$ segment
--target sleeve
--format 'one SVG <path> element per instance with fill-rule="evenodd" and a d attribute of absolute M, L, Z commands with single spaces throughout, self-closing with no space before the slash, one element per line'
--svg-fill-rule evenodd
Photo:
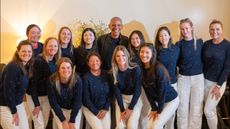
<path fill-rule="evenodd" d="M 6 70 L 4 80 L 4 97 L 6 100 L 6 102 L 10 109 L 12 114 L 15 114 L 17 112 L 15 98 L 16 98 L 15 94 L 16 90 L 17 77 L 20 71 L 19 70 L 16 65 L 10 65 L 12 64 L 8 65 L 8 67 L 6 67 L 5 72 Z"/>
<path fill-rule="evenodd" d="M 228 46 L 226 50 L 226 55 L 223 69 L 222 70 L 221 75 L 220 75 L 218 80 L 217 83 L 219 86 L 223 86 L 222 85 L 227 79 L 230 72 L 230 46 L 228 43 Z"/>
<path fill-rule="evenodd" d="M 39 60 L 38 62 L 37 58 L 33 64 L 32 76 L 31 81 L 31 96 L 34 103 L 35 107 L 40 106 L 40 103 L 38 99 L 37 89 L 39 82 L 40 77 L 39 79 L 39 77 L 41 73 L 39 71 L 43 69 L 42 67 L 41 69 L 41 64 Z"/>
<path fill-rule="evenodd" d="M 80 78 L 79 76 L 75 85 L 74 96 L 73 100 L 72 109 L 70 117 L 70 121 L 71 123 L 75 123 L 75 119 L 82 105 L 82 80 Z"/>
<path fill-rule="evenodd" d="M 113 86 L 114 88 L 114 93 L 117 100 L 118 104 L 120 108 L 121 113 L 122 112 L 126 111 L 125 110 L 123 103 L 122 96 L 119 88 L 118 87 L 119 84 L 118 83 Z"/>
<path fill-rule="evenodd" d="M 112 88 L 113 84 L 111 79 L 111 75 L 109 73 L 107 76 L 107 80 L 109 88 L 109 97 L 108 95 L 106 103 L 104 107 L 105 110 L 109 110 L 109 106 L 110 107 L 113 96 L 113 92 Z"/>
<path fill-rule="evenodd" d="M 133 97 L 130 104 L 128 108 L 131 110 L 133 110 L 133 109 L 137 102 L 140 96 L 141 92 L 141 70 L 139 66 L 131 70 L 135 70 L 133 74 L 133 72 L 130 72 L 134 75 L 130 75 L 133 77 L 132 81 L 134 82 L 132 82 L 134 85 L 135 90 L 134 91 Z"/>
<path fill-rule="evenodd" d="M 48 96 L 49 102 L 51 106 L 51 107 L 54 111 L 57 116 L 62 123 L 65 119 L 66 121 L 66 119 L 63 113 L 59 104 L 58 105 L 56 94 L 57 94 L 55 86 L 50 83 L 52 82 L 48 82 L 48 89 L 47 87 L 48 91 Z"/>
<path fill-rule="evenodd" d="M 145 87 L 144 86 L 144 90 L 146 94 L 146 96 L 151 106 L 151 111 L 157 111 L 157 107 L 156 102 L 155 102 L 153 97 L 151 97 L 151 94 L 154 94 L 150 92 L 152 91 L 151 90 Z"/>
<path fill-rule="evenodd" d="M 90 95 L 90 85 L 89 80 L 86 75 L 83 80 L 83 96 L 84 94 L 83 102 L 86 107 L 96 116 L 99 112 L 100 111 L 96 108 L 91 100 Z"/>

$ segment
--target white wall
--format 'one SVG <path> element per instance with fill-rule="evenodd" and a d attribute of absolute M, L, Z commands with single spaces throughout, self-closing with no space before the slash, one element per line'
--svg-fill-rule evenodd
<path fill-rule="evenodd" d="M 107 24 L 112 16 L 118 16 L 122 18 L 125 25 L 123 32 L 127 37 L 134 28 L 141 29 L 144 33 L 148 41 L 153 41 L 156 30 L 160 25 L 167 25 L 171 29 L 174 41 L 178 39 L 179 34 L 178 27 L 178 21 L 183 18 L 190 17 L 194 23 L 197 37 L 201 37 L 205 40 L 209 38 L 208 30 L 208 26 L 211 20 L 215 18 L 221 20 L 224 24 L 224 32 L 226 37 L 230 39 L 230 0 L 155 0 L 1 0 L 1 58 L 0 62 L 8 62 L 11 58 L 12 54 L 15 50 L 17 40 L 25 38 L 25 30 L 28 24 L 34 23 L 39 25 L 42 29 L 42 41 L 49 36 L 56 36 L 58 31 L 61 26 L 70 24 L 75 19 L 80 19 L 87 22 L 89 19 L 100 20 Z"/>

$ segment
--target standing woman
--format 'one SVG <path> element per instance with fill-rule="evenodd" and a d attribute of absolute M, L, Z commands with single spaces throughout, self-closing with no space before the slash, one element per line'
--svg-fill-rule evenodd
<path fill-rule="evenodd" d="M 61 48 L 61 51 L 62 57 L 66 57 L 70 58 L 73 63 L 75 62 L 74 59 L 73 50 L 74 52 L 74 47 L 72 41 L 72 35 L 71 31 L 68 27 L 64 26 L 59 30 L 58 36 L 58 40 Z"/>
<path fill-rule="evenodd" d="M 139 54 L 142 65 L 143 72 L 142 79 L 142 83 L 146 94 L 148 99 L 151 106 L 151 110 L 148 115 L 147 129 L 163 129 L 164 125 L 168 122 L 175 113 L 176 110 L 179 104 L 179 98 L 175 89 L 171 86 L 170 81 L 170 77 L 166 68 L 160 62 L 156 61 L 156 55 L 157 57 L 156 51 L 152 44 L 151 43 L 147 43 L 143 45 L 142 45 L 140 49 L 140 54 Z"/>
<path fill-rule="evenodd" d="M 216 107 L 220 100 L 225 90 L 226 86 L 227 79 L 230 71 L 230 42 L 223 37 L 223 26 L 222 22 L 217 20 L 214 20 L 210 23 L 209 28 L 209 32 L 212 39 L 209 40 L 205 42 L 203 49 L 204 72 L 205 82 L 205 103 L 204 112 L 207 119 L 208 125 L 210 129 L 217 129 L 217 125 L 218 121 L 217 118 Z"/>
<path fill-rule="evenodd" d="M 19 44 L 13 58 L 5 67 L 3 71 L 2 78 L 0 85 L 0 125 L 1 125 L 3 129 L 29 129 L 28 121 L 25 109 L 23 102 L 23 98 L 25 94 L 28 85 L 29 79 L 29 68 L 30 63 L 33 53 L 33 48 L 31 44 L 28 40 L 24 40 L 19 43 Z"/>
<path fill-rule="evenodd" d="M 134 30 L 130 35 L 129 39 L 128 50 L 130 54 L 130 57 L 131 61 L 136 63 L 140 65 L 141 64 L 138 54 L 140 46 L 145 43 L 144 37 L 141 31 L 137 30 Z"/>
<path fill-rule="evenodd" d="M 111 123 L 111 118 L 110 107 L 112 96 L 111 78 L 109 74 L 105 71 L 101 69 L 101 59 L 98 53 L 94 52 L 91 52 L 87 57 L 87 63 L 89 67 L 90 71 L 85 74 L 83 81 L 83 88 L 84 86 L 83 94 L 84 92 L 83 105 L 84 103 L 83 112 L 84 114 L 86 119 L 90 125 L 92 129 L 110 129 Z"/>
<path fill-rule="evenodd" d="M 32 45 L 33 47 L 34 57 L 37 57 L 41 52 L 42 54 L 43 44 L 40 42 L 39 41 L 41 37 L 41 30 L 39 26 L 35 24 L 31 24 L 27 27 L 26 32 L 26 34 L 28 38 L 28 40 Z"/>
<path fill-rule="evenodd" d="M 83 30 L 82 34 L 81 43 L 79 47 L 75 49 L 74 58 L 75 56 L 76 64 L 76 70 L 79 75 L 82 76 L 87 72 L 89 71 L 88 64 L 87 66 L 86 58 L 89 52 L 96 51 L 97 51 L 96 36 L 96 35 L 95 31 L 91 28 L 87 28 Z"/>
<path fill-rule="evenodd" d="M 182 19 L 180 22 L 181 40 L 176 43 L 180 50 L 179 58 L 178 63 L 179 70 L 178 85 L 178 94 L 180 99 L 180 103 L 177 112 L 177 125 L 178 129 L 201 129 L 202 118 L 203 110 L 204 86 L 203 66 L 201 58 L 201 54 L 203 45 L 203 43 L 202 39 L 196 39 L 194 32 L 193 24 L 190 19 L 186 18 L 187 19 Z"/>
<path fill-rule="evenodd" d="M 130 62 L 130 59 L 129 54 L 127 50 L 124 46 L 120 45 L 118 45 L 115 49 L 112 58 L 112 70 L 114 81 L 114 89 L 116 100 L 116 121 L 117 129 L 121 129 L 125 128 L 130 129 L 137 129 L 138 127 L 138 123 L 141 112 L 142 106 L 142 102 L 140 98 L 141 90 L 141 70 L 139 66 Z"/>
<path fill-rule="evenodd" d="M 82 82 L 79 76 L 75 74 L 74 67 L 72 62 L 69 58 L 65 57 L 63 57 L 58 61 L 57 65 L 57 69 L 55 73 L 51 76 L 50 81 L 48 88 L 48 94 L 49 102 L 52 108 L 53 116 L 54 114 L 54 119 L 53 119 L 57 125 L 58 129 L 80 129 L 80 122 L 82 114 L 80 108 L 81 110 L 82 100 Z"/>
<path fill-rule="evenodd" d="M 31 85 L 29 85 L 27 92 L 27 100 L 30 110 L 31 111 L 35 129 L 42 129 L 46 128 L 48 122 L 50 111 L 50 105 L 49 103 L 47 94 L 48 80 L 52 73 L 54 73 L 56 69 L 56 63 L 60 58 L 61 54 L 60 51 L 60 47 L 57 39 L 53 37 L 49 37 L 49 38 L 45 40 L 45 42 L 43 46 L 43 53 L 36 58 L 33 65 L 33 69 L 32 76 Z"/>
<path fill-rule="evenodd" d="M 157 33 L 155 41 L 155 44 L 157 52 L 157 60 L 164 65 L 168 72 L 169 73 L 171 86 L 177 91 L 177 76 L 176 67 L 179 56 L 179 48 L 172 43 L 171 35 L 169 30 L 168 27 L 164 26 L 163 26 L 161 27 L 160 27 Z M 165 126 L 165 129 L 174 129 L 174 126 L 175 114 L 167 123 Z"/>

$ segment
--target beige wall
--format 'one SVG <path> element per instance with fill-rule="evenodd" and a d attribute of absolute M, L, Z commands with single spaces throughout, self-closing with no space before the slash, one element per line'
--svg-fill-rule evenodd
<path fill-rule="evenodd" d="M 171 29 L 173 38 L 174 41 L 178 40 L 179 35 L 178 28 L 178 21 L 183 18 L 190 17 L 194 23 L 197 37 L 201 37 L 205 40 L 209 38 L 208 29 L 208 25 L 213 18 L 220 19 L 224 24 L 224 32 L 226 37 L 230 39 L 230 0 L 156 0 L 1 0 L 1 42 L 0 63 L 7 63 L 11 58 L 15 50 L 18 41 L 25 38 L 25 30 L 28 24 L 34 23 L 39 25 L 42 30 L 42 37 L 41 41 L 50 36 L 56 36 L 58 31 L 61 26 L 71 24 L 74 19 L 80 19 L 84 21 L 89 21 L 90 19 L 101 20 L 107 24 L 112 16 L 118 16 L 122 18 L 125 25 L 122 33 L 128 36 L 133 29 L 140 29 L 145 35 L 147 41 L 153 41 L 156 30 L 160 25 L 166 25 Z"/>

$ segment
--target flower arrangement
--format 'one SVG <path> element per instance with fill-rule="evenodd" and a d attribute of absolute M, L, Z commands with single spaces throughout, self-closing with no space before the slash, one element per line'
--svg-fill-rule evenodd
<path fill-rule="evenodd" d="M 69 26 L 72 32 L 73 40 L 73 44 L 75 47 L 79 45 L 81 41 L 82 33 L 84 29 L 89 27 L 90 28 L 94 29 L 95 32 L 97 37 L 98 37 L 109 32 L 109 29 L 107 25 L 100 20 L 98 21 L 96 21 L 92 19 L 87 22 L 83 22 L 82 20 L 76 19 L 69 25 Z"/>

